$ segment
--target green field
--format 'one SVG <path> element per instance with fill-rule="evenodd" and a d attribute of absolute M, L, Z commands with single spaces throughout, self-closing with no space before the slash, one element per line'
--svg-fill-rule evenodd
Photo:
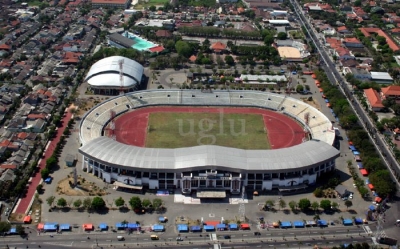
<path fill-rule="evenodd" d="M 177 113 L 160 112 L 156 113 L 150 113 L 146 141 L 146 147 L 153 148 L 176 148 L 187 147 L 210 144 L 236 148 L 245 149 L 270 149 L 269 141 L 266 132 L 262 115 L 256 114 L 231 114 L 209 113 Z"/>

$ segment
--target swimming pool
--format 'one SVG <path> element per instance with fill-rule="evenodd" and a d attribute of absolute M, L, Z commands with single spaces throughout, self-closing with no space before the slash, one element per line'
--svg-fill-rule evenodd
<path fill-rule="evenodd" d="M 136 43 L 131 47 L 139 51 L 144 51 L 154 47 L 157 46 L 157 45 L 152 42 L 146 40 L 141 38 L 140 37 L 128 32 L 126 32 L 122 35 L 134 41 Z"/>

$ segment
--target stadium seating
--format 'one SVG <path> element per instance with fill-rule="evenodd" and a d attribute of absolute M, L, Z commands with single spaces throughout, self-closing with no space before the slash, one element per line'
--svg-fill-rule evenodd
<path fill-rule="evenodd" d="M 246 91 L 215 91 L 207 93 L 201 92 L 197 90 L 150 90 L 146 91 L 134 92 L 112 98 L 99 104 L 86 114 L 81 123 L 80 136 L 81 142 L 84 143 L 100 136 L 104 127 L 112 116 L 110 110 L 114 110 L 117 116 L 122 113 L 141 106 L 164 105 L 199 105 L 246 106 L 250 106 L 270 109 L 279 111 L 294 118 L 304 125 L 305 123 L 305 114 L 309 112 L 309 122 L 308 127 L 312 135 L 312 137 L 332 144 L 334 139 L 334 133 L 328 132 L 332 127 L 330 120 L 319 111 L 313 107 L 299 100 L 283 95 L 266 92 Z"/>

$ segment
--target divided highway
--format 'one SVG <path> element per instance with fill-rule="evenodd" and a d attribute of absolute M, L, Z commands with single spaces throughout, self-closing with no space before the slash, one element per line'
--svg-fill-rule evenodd
<path fill-rule="evenodd" d="M 371 140 L 374 144 L 378 152 L 392 174 L 392 176 L 399 188 L 400 184 L 394 176 L 394 172 L 400 173 L 400 167 L 398 163 L 384 141 L 384 138 L 377 131 L 372 121 L 357 99 L 353 97 L 351 92 L 347 84 L 340 73 L 338 71 L 328 54 L 317 37 L 309 21 L 305 16 L 301 7 L 296 0 L 289 0 L 293 6 L 301 24 L 306 28 L 312 41 L 317 49 L 322 59 L 321 65 L 332 85 L 338 83 L 340 89 L 345 95 L 349 101 L 350 105 L 355 113 L 358 117 L 361 123 L 368 133 Z"/>

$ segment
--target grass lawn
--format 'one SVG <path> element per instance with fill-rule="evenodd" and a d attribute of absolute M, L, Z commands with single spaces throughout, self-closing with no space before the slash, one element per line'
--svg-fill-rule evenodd
<path fill-rule="evenodd" d="M 269 139 L 266 132 L 262 115 L 256 114 L 230 114 L 210 113 L 190 113 L 160 112 L 158 113 L 151 113 L 149 117 L 146 141 L 146 147 L 153 148 L 177 148 L 211 144 L 242 149 L 270 149 Z"/>
<path fill-rule="evenodd" d="M 137 4 L 135 5 L 135 9 L 141 9 L 145 7 L 156 6 L 164 5 L 166 3 L 170 1 L 168 0 L 139 0 Z"/>
<path fill-rule="evenodd" d="M 42 1 L 38 0 L 29 0 L 24 2 L 27 2 L 29 6 L 38 6 L 43 3 Z"/>

